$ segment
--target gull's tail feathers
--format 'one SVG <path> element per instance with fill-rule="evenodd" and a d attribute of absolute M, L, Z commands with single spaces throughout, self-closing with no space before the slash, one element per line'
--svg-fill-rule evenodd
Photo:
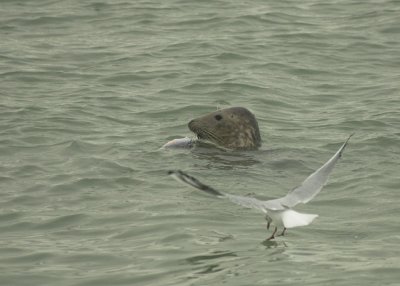
<path fill-rule="evenodd" d="M 295 227 L 309 225 L 314 219 L 318 217 L 318 215 L 314 214 L 306 214 L 297 212 L 291 209 L 288 209 L 282 212 L 282 221 L 285 228 L 293 228 Z"/>

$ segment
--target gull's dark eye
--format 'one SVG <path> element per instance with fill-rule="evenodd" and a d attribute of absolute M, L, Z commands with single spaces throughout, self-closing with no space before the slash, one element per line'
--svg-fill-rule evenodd
<path fill-rule="evenodd" d="M 219 115 L 215 115 L 215 119 L 218 121 L 220 121 L 222 118 L 222 116 L 218 114 Z"/>

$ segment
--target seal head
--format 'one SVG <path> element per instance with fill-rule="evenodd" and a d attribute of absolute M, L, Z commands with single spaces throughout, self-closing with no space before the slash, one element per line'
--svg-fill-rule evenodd
<path fill-rule="evenodd" d="M 230 149 L 255 149 L 261 146 L 261 139 L 257 121 L 254 115 L 248 110 L 242 107 L 233 107 L 219 110 L 197 118 L 190 121 L 188 124 L 189 129 L 196 134 L 199 139 L 210 141 L 220 146 Z"/>

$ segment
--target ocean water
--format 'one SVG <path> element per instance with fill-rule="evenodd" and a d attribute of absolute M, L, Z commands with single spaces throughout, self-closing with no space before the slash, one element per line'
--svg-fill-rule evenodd
<path fill-rule="evenodd" d="M 0 285 L 324 285 L 400 285 L 400 243 L 399 206 L 400 194 L 400 4 L 396 1 L 385 0 L 289 1 L 151 1 L 71 0 L 9 1 L 0 2 Z M 238 194 L 250 194 L 263 198 L 282 197 L 329 158 L 353 131 L 354 136 L 323 191 L 311 203 L 298 207 L 300 211 L 319 214 L 319 218 L 307 227 L 290 229 L 285 236 L 269 243 L 264 240 L 271 234 L 261 213 L 211 198 L 176 182 L 166 175 L 168 169 L 182 169 L 220 190 Z M 259 150 L 227 152 L 216 148 L 200 148 L 177 150 L 158 150 L 167 140 L 191 135 L 186 123 L 193 118 L 227 106 L 245 106 L 257 116 L 263 143 Z"/>

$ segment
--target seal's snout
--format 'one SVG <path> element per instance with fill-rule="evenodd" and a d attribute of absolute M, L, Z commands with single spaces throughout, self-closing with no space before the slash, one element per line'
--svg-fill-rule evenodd
<path fill-rule="evenodd" d="M 201 133 L 202 133 L 200 128 L 199 130 L 199 121 L 195 119 L 191 120 L 188 124 L 189 131 L 190 129 L 199 139 L 203 137 Z"/>
<path fill-rule="evenodd" d="M 188 128 L 192 131 L 194 132 L 193 128 L 195 123 L 195 120 L 194 119 L 192 120 L 188 123 Z"/>

